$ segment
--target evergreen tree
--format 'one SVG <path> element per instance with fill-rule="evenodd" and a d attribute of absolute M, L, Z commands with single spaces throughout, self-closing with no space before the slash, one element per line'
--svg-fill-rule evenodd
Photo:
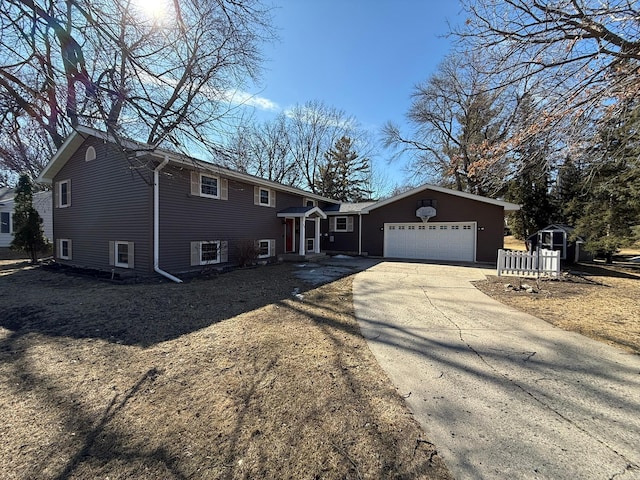
<path fill-rule="evenodd" d="M 515 237 L 521 239 L 526 239 L 531 235 L 549 224 L 553 208 L 548 189 L 548 174 L 544 168 L 533 167 L 524 170 L 514 179 L 509 183 L 507 194 L 509 200 L 520 205 L 521 209 L 510 216 L 510 227 Z"/>
<path fill-rule="evenodd" d="M 43 221 L 37 211 L 33 206 L 33 186 L 30 177 L 25 174 L 20 176 L 16 192 L 13 221 L 14 221 L 14 237 L 11 243 L 11 248 L 28 253 L 32 263 L 36 263 L 38 259 L 38 253 L 43 251 L 50 245 L 44 234 L 42 226 Z"/>
<path fill-rule="evenodd" d="M 371 192 L 367 187 L 370 170 L 370 163 L 368 159 L 360 157 L 353 149 L 352 140 L 348 137 L 342 137 L 336 142 L 335 146 L 324 154 L 324 162 L 320 167 L 315 182 L 315 190 L 318 194 L 341 201 L 356 202 L 369 198 Z"/>
<path fill-rule="evenodd" d="M 521 209 L 510 216 L 510 227 L 515 237 L 521 239 L 525 239 L 550 223 L 554 208 L 550 192 L 550 181 L 549 142 L 547 132 L 533 127 L 539 114 L 530 95 L 523 95 L 514 123 L 514 129 L 519 137 L 512 154 L 513 177 L 508 184 L 506 195 L 508 200 L 521 205 Z"/>
<path fill-rule="evenodd" d="M 552 222 L 561 223 L 571 226 L 577 225 L 578 221 L 583 215 L 588 201 L 589 195 L 584 180 L 585 170 L 578 161 L 568 156 L 558 171 L 556 185 L 552 193 L 553 202 L 556 206 L 555 212 L 552 218 Z"/>
<path fill-rule="evenodd" d="M 593 150 L 594 160 L 584 181 L 584 187 L 589 193 L 588 200 L 585 204 L 584 212 L 577 222 L 576 233 L 586 238 L 586 249 L 599 256 L 604 256 L 607 262 L 611 262 L 613 255 L 621 248 L 633 242 L 634 238 L 632 227 L 640 222 L 640 106 L 629 110 L 627 114 L 613 122 L 601 131 L 598 141 Z"/>

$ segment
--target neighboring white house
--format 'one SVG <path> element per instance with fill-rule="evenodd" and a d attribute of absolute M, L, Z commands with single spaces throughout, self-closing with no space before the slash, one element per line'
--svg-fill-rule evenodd
<path fill-rule="evenodd" d="M 0 190 L 0 247 L 9 247 L 13 238 L 13 217 L 15 193 L 13 189 L 3 186 Z M 45 235 L 48 239 L 53 239 L 52 196 L 50 191 L 45 191 L 34 194 L 33 199 L 33 204 L 43 220 L 43 228 Z"/>

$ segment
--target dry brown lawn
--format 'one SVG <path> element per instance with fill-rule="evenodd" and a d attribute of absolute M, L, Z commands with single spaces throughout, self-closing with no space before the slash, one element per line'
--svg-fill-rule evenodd
<path fill-rule="evenodd" d="M 485 293 L 502 302 L 543 319 L 563 329 L 574 331 L 640 355 L 640 264 L 628 262 L 631 257 L 640 256 L 640 244 L 636 243 L 631 247 L 621 250 L 613 265 L 606 265 L 602 263 L 581 264 L 568 266 L 559 280 L 547 279 L 540 280 L 509 277 L 490 277 L 485 281 L 477 282 L 476 286 Z M 513 250 L 525 250 L 524 243 L 510 235 L 504 238 L 504 247 Z M 527 293 L 525 289 L 505 288 L 509 283 L 517 287 L 524 283 L 534 287 L 535 293 Z"/>
<path fill-rule="evenodd" d="M 157 283 L 122 285 L 30 267 L 23 262 L 0 261 L 0 477 L 4 479 L 277 479 L 329 479 L 450 478 L 446 468 L 361 338 L 353 313 L 350 276 L 311 290 L 292 275 L 290 265 L 278 265 L 234 272 L 185 284 Z M 291 295 L 297 286 L 305 296 L 302 302 Z"/>
<path fill-rule="evenodd" d="M 505 236 L 504 239 L 504 247 L 505 249 L 526 251 L 526 247 L 524 241 L 516 239 L 516 238 L 510 235 L 511 236 Z"/>
<path fill-rule="evenodd" d="M 560 279 L 536 279 L 490 276 L 485 281 L 476 282 L 476 287 L 490 296 L 504 303 L 543 319 L 561 328 L 577 332 L 640 355 L 640 269 L 616 265 L 611 266 L 591 264 L 573 265 Z M 519 287 L 524 284 L 533 287 L 533 294 Z"/>
<path fill-rule="evenodd" d="M 14 259 L 0 261 L 0 477 L 4 479 L 208 479 L 278 478 L 323 479 L 451 478 L 446 467 L 369 351 L 354 319 L 350 276 L 317 288 L 302 284 L 287 264 L 240 270 L 180 285 L 164 282 L 122 285 L 51 271 Z M 560 326 L 640 354 L 640 271 L 629 266 L 579 265 L 559 281 L 490 277 L 476 286 L 496 299 Z M 528 282 L 536 293 L 504 287 L 508 282 L 515 287 Z M 291 295 L 300 290 L 303 301 Z"/>

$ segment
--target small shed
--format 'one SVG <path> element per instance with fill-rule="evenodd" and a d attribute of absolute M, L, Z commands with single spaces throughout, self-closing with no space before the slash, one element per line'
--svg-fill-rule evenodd
<path fill-rule="evenodd" d="M 570 226 L 562 224 L 552 224 L 538 231 L 527 238 L 527 244 L 529 252 L 534 252 L 537 248 L 557 251 L 561 252 L 560 258 L 564 261 L 571 263 L 591 260 L 591 256 L 584 250 L 584 239 L 578 236 L 571 235 L 575 229 Z"/>

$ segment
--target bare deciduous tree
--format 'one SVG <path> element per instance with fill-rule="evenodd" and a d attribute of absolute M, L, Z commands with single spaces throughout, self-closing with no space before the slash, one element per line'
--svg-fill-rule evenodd
<path fill-rule="evenodd" d="M 514 109 L 518 99 L 504 89 L 491 87 L 486 77 L 478 73 L 474 61 L 459 55 L 450 55 L 440 65 L 436 73 L 415 88 L 410 109 L 407 115 L 410 122 L 415 128 L 411 136 L 404 136 L 396 125 L 389 123 L 384 126 L 382 134 L 385 147 L 391 147 L 413 154 L 412 170 L 414 178 L 421 181 L 427 180 L 453 186 L 459 190 L 482 194 L 495 194 L 501 187 L 507 172 L 505 149 Z"/>
<path fill-rule="evenodd" d="M 0 136 L 0 170 L 6 170 L 7 180 L 12 176 L 12 184 L 16 179 L 16 175 L 26 173 L 31 178 L 37 178 L 39 173 L 56 151 L 54 146 L 47 135 L 34 123 L 27 123 L 21 126 L 19 124 L 7 125 L 12 128 Z"/>
<path fill-rule="evenodd" d="M 469 16 L 466 26 L 455 32 L 477 51 L 492 55 L 491 74 L 504 74 L 504 79 L 515 84 L 533 76 L 544 77 L 549 90 L 557 94 L 555 102 L 547 102 L 548 110 L 561 115 L 591 113 L 592 109 L 599 109 L 613 97 L 638 97 L 640 93 L 639 71 L 640 53 L 640 8 L 637 2 L 629 0 L 463 0 L 463 4 Z"/>
<path fill-rule="evenodd" d="M 229 148 L 230 152 L 227 158 L 226 165 L 232 168 L 246 172 L 274 181 L 290 185 L 297 185 L 300 178 L 296 163 L 291 154 L 288 129 L 288 121 L 285 113 L 280 113 L 274 120 L 257 123 L 249 123 L 240 127 L 231 138 Z"/>
<path fill-rule="evenodd" d="M 324 156 L 341 137 L 349 137 L 361 155 L 369 157 L 374 155 L 373 143 L 366 133 L 358 124 L 354 117 L 346 115 L 343 111 L 327 105 L 320 101 L 308 101 L 280 114 L 275 119 L 258 124 L 249 124 L 239 129 L 229 145 L 230 152 L 226 161 L 228 166 L 265 178 L 302 188 L 318 193 L 317 180 L 320 168 L 324 161 Z"/>
<path fill-rule="evenodd" d="M 269 12 L 256 0 L 185 0 L 157 3 L 171 10 L 150 16 L 133 0 L 102 1 L 90 0 L 4 0 L 0 16 L 0 118 L 3 136 L 12 130 L 7 125 L 33 123 L 46 134 L 57 148 L 75 125 L 84 124 L 105 129 L 114 135 L 123 134 L 156 146 L 167 141 L 179 146 L 196 143 L 210 150 L 218 146 L 225 119 L 230 114 L 229 93 L 242 86 L 246 78 L 258 78 L 261 59 L 259 48 L 262 41 L 272 37 Z"/>
<path fill-rule="evenodd" d="M 319 101 L 309 101 L 301 105 L 297 105 L 288 113 L 289 121 L 289 136 L 292 156 L 297 164 L 305 185 L 316 193 L 315 182 L 324 154 L 333 146 L 338 139 L 344 136 L 355 137 L 354 132 L 357 128 L 357 124 L 354 118 L 346 115 L 343 111 L 327 105 Z"/>

